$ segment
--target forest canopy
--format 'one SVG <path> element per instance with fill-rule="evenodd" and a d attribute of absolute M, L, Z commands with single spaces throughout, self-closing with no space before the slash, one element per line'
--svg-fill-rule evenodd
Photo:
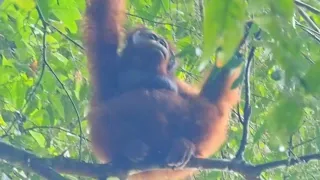
<path fill-rule="evenodd" d="M 226 63 L 238 51 L 244 54 L 246 69 L 243 75 L 243 90 L 241 103 L 233 111 L 229 125 L 229 137 L 223 147 L 212 157 L 212 161 L 193 161 L 189 167 L 200 168 L 201 172 L 195 179 L 249 179 L 256 175 L 261 179 L 320 179 L 320 79 L 320 0 L 183 0 L 127 0 L 127 29 L 142 24 L 160 34 L 174 44 L 179 62 L 177 77 L 190 83 L 200 85 L 217 56 L 216 49 L 223 49 L 223 58 Z M 39 179 L 51 177 L 51 179 L 92 179 L 109 172 L 116 174 L 112 168 L 105 166 L 94 166 L 99 161 L 93 156 L 90 146 L 87 117 L 89 102 L 92 94 L 87 67 L 87 62 L 83 40 L 83 18 L 86 7 L 85 0 L 0 0 L 0 167 L 1 179 Z M 142 165 L 136 168 L 142 170 L 150 168 Z M 239 43 L 243 46 L 238 49 Z"/>

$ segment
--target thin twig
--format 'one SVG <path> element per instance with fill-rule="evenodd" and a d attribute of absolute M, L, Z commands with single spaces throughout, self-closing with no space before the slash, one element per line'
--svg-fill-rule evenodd
<path fill-rule="evenodd" d="M 320 33 L 319 33 L 312 29 L 301 24 L 296 21 L 296 23 L 300 28 L 301 26 L 301 29 L 307 33 L 314 39 L 319 43 L 320 43 L 320 36 L 319 38 Z"/>
<path fill-rule="evenodd" d="M 30 156 L 31 157 L 23 157 L 24 159 L 24 161 L 20 161 L 19 163 L 26 167 L 30 168 L 31 169 L 38 174 L 47 179 L 52 180 L 63 180 L 67 179 L 65 178 L 56 172 L 50 167 L 33 160 L 34 157 Z M 43 37 L 43 44 L 45 44 L 46 43 L 47 27 L 44 23 L 43 25 L 44 30 Z M 15 153 L 11 148 L 8 149 L 7 150 L 5 146 L 3 147 L 1 147 L 1 151 L 6 151 L 11 153 Z M 44 60 L 45 58 L 46 46 L 44 45 L 42 50 L 43 58 Z M 18 154 L 14 154 L 16 155 Z"/>
<path fill-rule="evenodd" d="M 300 146 L 304 145 L 313 141 L 320 138 L 320 134 L 319 136 L 316 136 L 312 138 L 306 140 L 297 144 L 292 146 L 292 149 L 294 149 Z"/>
<path fill-rule="evenodd" d="M 22 106 L 21 110 L 23 113 L 28 104 L 34 96 L 36 92 L 36 91 L 40 85 L 42 81 L 44 74 L 46 65 L 45 67 L 45 64 L 43 62 L 44 61 L 40 61 L 42 62 L 40 74 L 38 79 L 37 81 L 28 95 L 26 101 L 24 105 Z M 32 32 L 35 37 L 37 36 L 34 31 L 34 26 L 32 29 Z M 37 41 L 37 45 L 40 46 L 40 44 L 38 40 Z M 37 23 L 35 24 L 38 24 L 38 20 Z"/>
<path fill-rule="evenodd" d="M 295 159 L 292 159 L 288 165 L 288 159 L 276 161 L 268 163 L 257 165 L 255 167 L 256 171 L 258 171 L 262 172 L 266 170 L 270 170 L 287 166 L 292 166 L 301 163 L 306 163 L 313 160 L 320 160 L 320 154 L 309 154 L 311 155 L 302 156 Z"/>
<path fill-rule="evenodd" d="M 80 114 L 77 108 L 75 103 L 72 98 L 67 89 L 63 83 L 59 78 L 56 73 L 55 73 L 53 69 L 47 61 L 45 61 L 46 65 L 51 73 L 52 73 L 55 78 L 62 88 L 66 94 L 71 103 L 73 108 L 75 112 L 77 117 L 77 121 L 79 126 L 80 136 L 84 135 L 83 134 L 81 122 L 81 119 Z M 79 143 L 79 158 L 81 161 L 82 143 L 82 138 L 80 138 Z"/>
<path fill-rule="evenodd" d="M 31 99 L 35 95 L 36 91 L 40 85 L 44 75 L 45 69 L 45 65 L 43 62 L 39 78 L 28 95 L 26 101 L 22 107 L 21 110 L 21 112 L 23 112 L 27 106 Z M 17 121 L 18 118 L 15 118 L 12 122 L 8 129 L 4 132 L 7 133 L 4 135 L 9 135 L 9 133 L 14 126 L 14 125 Z"/>
<path fill-rule="evenodd" d="M 87 141 L 89 142 L 91 141 L 87 138 L 83 136 L 79 136 L 78 134 L 74 133 L 69 130 L 62 127 L 50 126 L 35 126 L 28 128 L 24 129 L 24 131 L 30 131 L 38 129 L 54 129 L 68 133 L 74 136 L 77 136 L 78 138 L 82 138 L 82 139 Z"/>
<path fill-rule="evenodd" d="M 44 36 L 43 39 L 43 58 L 42 58 L 44 63 L 48 68 L 62 88 L 65 92 L 72 105 L 77 117 L 77 119 L 79 126 L 80 136 L 82 136 L 83 135 L 80 117 L 80 115 L 76 106 L 76 105 L 68 91 L 62 82 L 52 68 L 48 62 L 46 58 L 46 36 Z M 39 17 L 42 22 L 44 29 L 44 35 L 46 35 L 47 28 L 47 24 L 39 6 L 37 4 L 36 8 L 39 15 Z M 80 138 L 79 143 L 79 158 L 81 161 L 82 147 L 82 138 Z"/>
<path fill-rule="evenodd" d="M 320 37 L 317 36 L 309 30 L 302 28 L 302 29 L 315 39 L 319 44 L 320 42 Z"/>
<path fill-rule="evenodd" d="M 174 27 L 179 27 L 179 28 L 187 30 L 191 32 L 195 32 L 195 30 L 188 28 L 175 24 L 167 22 L 156 21 L 143 17 L 133 14 L 129 13 L 126 13 L 127 15 L 132 17 L 139 18 L 143 20 L 145 20 L 152 23 L 164 25 L 168 25 Z"/>
<path fill-rule="evenodd" d="M 303 52 L 300 53 L 304 56 L 305 60 L 306 59 L 312 64 L 314 65 L 315 63 L 315 61 L 314 61 L 308 56 Z"/>
<path fill-rule="evenodd" d="M 39 78 L 28 95 L 26 101 L 22 107 L 21 110 L 22 113 L 24 111 L 28 104 L 31 100 L 31 98 L 35 96 L 36 91 L 40 85 L 44 75 L 45 69 L 45 65 L 46 64 L 42 63 L 42 66 Z M 14 126 L 14 125 L 17 121 L 17 118 L 15 118 L 12 122 L 8 129 L 4 132 L 7 133 L 3 136 L 5 136 L 9 135 L 9 133 Z"/>
<path fill-rule="evenodd" d="M 312 6 L 301 1 L 295 0 L 295 2 L 294 0 L 295 4 L 301 7 L 305 8 L 311 12 L 315 14 L 320 15 L 320 10 Z"/>
<path fill-rule="evenodd" d="M 303 18 L 315 31 L 320 32 L 320 29 L 319 28 L 308 15 L 305 11 L 301 10 L 303 9 L 299 7 L 297 7 L 298 11 Z"/>
<path fill-rule="evenodd" d="M 240 113 L 240 106 L 238 103 L 237 107 L 237 111 L 235 112 L 238 117 L 239 122 L 243 125 L 243 118 Z"/>
<path fill-rule="evenodd" d="M 300 27 L 310 31 L 310 32 L 314 33 L 314 35 L 320 36 L 320 32 L 318 32 L 309 27 L 306 26 L 302 24 L 298 21 L 295 19 L 296 26 L 297 25 Z"/>
<path fill-rule="evenodd" d="M 34 126 L 32 127 L 23 129 L 23 131 L 30 131 L 42 129 L 53 129 L 65 132 L 70 134 L 79 138 L 81 138 L 86 141 L 90 142 L 91 141 L 87 138 L 83 136 L 81 136 L 73 132 L 72 132 L 69 130 L 62 127 L 50 126 Z M 10 134 L 5 134 L 1 136 L 0 135 L 0 139 L 1 137 L 2 139 L 7 137 L 11 135 L 13 135 L 13 133 L 8 133 Z M 0 127 L 1 129 L 1 125 Z"/>
<path fill-rule="evenodd" d="M 45 70 L 45 66 L 46 67 L 44 63 L 42 63 L 41 70 L 39 77 L 36 83 L 33 87 L 29 94 L 28 95 L 25 103 L 21 109 L 22 113 L 24 111 L 28 104 L 31 100 L 31 98 L 33 98 L 36 92 L 36 91 L 40 85 L 42 81 L 44 74 Z"/>
<path fill-rule="evenodd" d="M 85 50 L 85 48 L 77 42 L 67 35 L 65 34 L 57 28 L 51 24 L 45 21 L 44 21 L 46 24 L 55 30 L 61 35 L 71 42 L 76 46 L 80 48 L 81 50 Z"/>

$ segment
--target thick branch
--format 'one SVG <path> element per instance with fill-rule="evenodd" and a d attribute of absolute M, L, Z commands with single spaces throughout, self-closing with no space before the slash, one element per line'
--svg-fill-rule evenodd
<path fill-rule="evenodd" d="M 245 71 L 244 85 L 245 99 L 243 123 L 243 130 L 242 137 L 238 151 L 237 151 L 235 159 L 238 160 L 243 161 L 244 159 L 244 152 L 248 143 L 249 130 L 249 126 L 251 114 L 251 106 L 250 102 L 251 100 L 250 81 L 250 74 L 251 66 L 256 48 L 257 47 L 252 47 L 250 50 L 247 61 Z M 255 38 L 258 39 L 260 35 L 261 31 L 260 29 L 255 35 Z"/>
<path fill-rule="evenodd" d="M 249 126 L 251 113 L 250 96 L 250 71 L 253 58 L 255 49 L 255 47 L 252 47 L 250 51 L 248 59 L 246 64 L 245 75 L 245 102 L 244 111 L 243 126 L 243 130 L 242 137 L 239 149 L 236 154 L 236 157 L 234 157 L 238 160 L 244 160 L 244 152 L 247 144 L 249 131 Z"/>
<path fill-rule="evenodd" d="M 94 178 L 115 176 L 119 177 L 124 172 L 131 172 L 131 174 L 136 173 L 140 171 L 144 171 L 168 168 L 165 165 L 141 163 L 133 164 L 130 169 L 120 169 L 115 167 L 110 164 L 99 164 L 87 163 L 80 161 L 59 156 L 52 158 L 41 158 L 31 153 L 8 144 L 4 142 L 0 141 L 0 159 L 4 160 L 8 163 L 20 166 L 26 170 L 30 170 L 48 179 L 52 179 L 56 180 L 65 179 L 53 170 L 61 173 L 85 176 Z M 314 154 L 310 155 L 302 156 L 297 159 L 291 160 L 289 165 L 287 159 L 256 165 L 252 165 L 248 163 L 223 159 L 217 160 L 195 158 L 190 161 L 185 169 L 197 169 L 195 170 L 206 169 L 220 171 L 236 172 L 241 174 L 245 177 L 252 179 L 252 177 L 257 177 L 264 171 L 278 168 L 286 166 L 292 166 L 300 163 L 304 163 L 313 160 L 320 160 L 320 154 Z"/>
<path fill-rule="evenodd" d="M 43 177 L 50 180 L 63 180 L 67 179 L 65 178 L 53 170 L 52 167 L 48 166 L 45 159 L 38 158 L 37 156 L 33 154 L 23 150 L 18 149 L 1 141 L 0 142 L 0 159 L 6 160 L 8 163 L 18 165 L 27 170 L 30 170 Z"/>

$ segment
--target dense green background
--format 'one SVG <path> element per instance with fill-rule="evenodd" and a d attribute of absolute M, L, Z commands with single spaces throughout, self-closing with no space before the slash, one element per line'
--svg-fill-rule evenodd
<path fill-rule="evenodd" d="M 319 99 L 320 91 L 320 10 L 320 0 L 305 0 L 309 7 L 304 5 L 299 1 L 287 0 L 204 0 L 204 7 L 201 0 L 128 0 L 128 28 L 141 23 L 146 25 L 167 38 L 175 44 L 180 62 L 178 77 L 193 83 L 199 83 L 203 78 L 204 73 L 211 66 L 209 62 L 213 59 L 214 51 L 218 46 L 223 47 L 225 59 L 229 59 L 242 38 L 245 22 L 253 21 L 246 46 L 243 50 L 246 55 L 252 46 L 257 46 L 251 72 L 251 98 L 252 114 L 249 135 L 249 142 L 245 152 L 246 160 L 255 164 L 290 158 L 319 152 L 320 144 L 320 103 Z M 86 115 L 90 96 L 90 87 L 86 65 L 86 59 L 82 45 L 82 18 L 85 8 L 85 0 L 12 0 L 4 0 L 0 6 L 0 138 L 6 142 L 31 151 L 40 156 L 50 157 L 63 154 L 67 157 L 78 158 L 81 151 L 81 159 L 91 163 L 96 161 L 89 149 Z M 320 162 L 310 162 L 306 164 L 263 173 L 263 179 L 320 179 Z M 242 135 L 242 127 L 237 114 L 243 114 L 243 100 L 240 107 L 234 111 L 230 125 L 230 133 L 228 141 L 215 158 L 233 158 L 239 146 Z M 37 175 L 26 172 L 0 160 L 1 179 L 40 179 Z M 243 179 L 239 174 L 225 172 L 203 172 L 200 179 Z M 44 29 L 35 5 L 37 5 L 48 24 L 46 38 L 46 58 L 42 55 Z M 254 34 L 261 29 L 261 40 L 254 40 Z"/>

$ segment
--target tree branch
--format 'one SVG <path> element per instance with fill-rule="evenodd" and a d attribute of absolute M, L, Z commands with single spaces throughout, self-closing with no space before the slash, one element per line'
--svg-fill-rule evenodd
<path fill-rule="evenodd" d="M 85 48 L 80 44 L 74 40 L 66 34 L 65 34 L 57 28 L 51 24 L 45 21 L 45 23 L 56 31 L 61 35 L 72 43 L 76 46 L 82 50 L 85 50 Z"/>
<path fill-rule="evenodd" d="M 243 130 L 242 137 L 239 149 L 238 150 L 235 157 L 235 160 L 238 160 L 243 161 L 244 159 L 244 153 L 246 146 L 248 142 L 249 130 L 249 126 L 251 114 L 251 107 L 250 100 L 251 102 L 250 81 L 250 74 L 251 66 L 256 48 L 257 47 L 252 47 L 250 50 L 247 61 L 246 66 L 245 73 L 245 77 L 244 79 L 245 83 L 244 87 L 245 91 L 245 101 L 244 110 L 243 123 L 242 121 L 243 126 Z M 261 30 L 260 30 L 255 34 L 255 38 L 258 39 L 259 35 L 260 37 Z"/>
<path fill-rule="evenodd" d="M 35 155 L 31 153 L 18 149 L 1 141 L 0 142 L 0 158 L 7 161 L 7 162 L 11 164 L 18 165 L 27 170 L 30 170 L 43 177 L 50 180 L 64 180 L 67 178 L 65 178 L 53 170 L 52 167 L 48 166 L 43 159 L 39 158 Z"/>
<path fill-rule="evenodd" d="M 84 176 L 94 178 L 115 176 L 118 177 L 126 172 L 130 172 L 130 174 L 134 174 L 138 172 L 169 168 L 165 165 L 140 163 L 133 164 L 126 169 L 122 169 L 112 166 L 112 164 L 97 164 L 89 163 L 59 156 L 51 158 L 41 158 L 30 152 L 17 148 L 2 141 L 0 141 L 0 159 L 5 160 L 7 163 L 19 166 L 26 170 L 32 171 L 49 180 L 62 180 L 67 179 L 56 173 L 58 172 L 68 174 Z M 268 170 L 296 165 L 300 163 L 305 163 L 314 160 L 320 160 L 320 154 L 312 154 L 310 155 L 302 156 L 291 160 L 289 164 L 287 159 L 262 164 L 254 165 L 248 163 L 224 159 L 207 159 L 193 158 L 187 165 L 185 169 L 196 170 L 204 170 L 204 169 L 216 171 L 220 171 L 235 172 L 240 174 L 249 179 L 255 179 L 260 176 L 261 172 Z"/>
<path fill-rule="evenodd" d="M 44 28 L 43 41 L 42 47 L 43 45 L 42 60 L 46 67 L 47 66 L 49 70 L 60 85 L 66 94 L 71 103 L 74 110 L 76 114 L 77 118 L 78 126 L 79 124 L 80 137 L 83 136 L 83 132 L 82 130 L 80 114 L 76 105 L 67 89 L 63 83 L 59 78 L 50 65 L 47 60 L 46 51 L 46 45 L 47 47 L 46 40 L 47 28 L 48 24 L 46 21 L 40 8 L 37 3 L 36 8 L 37 12 L 42 23 Z M 79 158 L 81 161 L 82 143 L 82 138 L 80 138 L 79 141 Z"/>
<path fill-rule="evenodd" d="M 320 29 L 319 28 L 308 15 L 304 10 L 303 12 L 303 9 L 299 7 L 297 7 L 299 13 L 302 17 L 313 29 L 314 30 L 319 33 L 320 33 Z"/>
<path fill-rule="evenodd" d="M 305 8 L 311 12 L 315 14 L 320 15 L 320 10 L 310 5 L 298 0 L 296 0 L 294 1 L 296 5 L 301 7 Z"/>
<path fill-rule="evenodd" d="M 262 172 L 266 170 L 270 170 L 283 167 L 296 165 L 302 163 L 306 163 L 315 160 L 320 160 L 320 154 L 309 154 L 311 155 L 307 155 L 299 157 L 295 159 L 291 159 L 289 163 L 287 159 L 283 160 L 276 161 L 263 164 L 257 165 L 255 167 L 256 171 L 258 171 Z"/>
<path fill-rule="evenodd" d="M 245 88 L 244 86 L 245 92 L 245 102 L 244 109 L 243 126 L 243 130 L 241 142 L 235 158 L 237 160 L 244 160 L 243 155 L 244 157 L 244 152 L 247 144 L 249 131 L 249 125 L 251 113 L 250 96 L 250 74 L 251 64 L 253 59 L 255 48 L 256 47 L 252 47 L 250 51 L 246 66 L 245 73 Z"/>

